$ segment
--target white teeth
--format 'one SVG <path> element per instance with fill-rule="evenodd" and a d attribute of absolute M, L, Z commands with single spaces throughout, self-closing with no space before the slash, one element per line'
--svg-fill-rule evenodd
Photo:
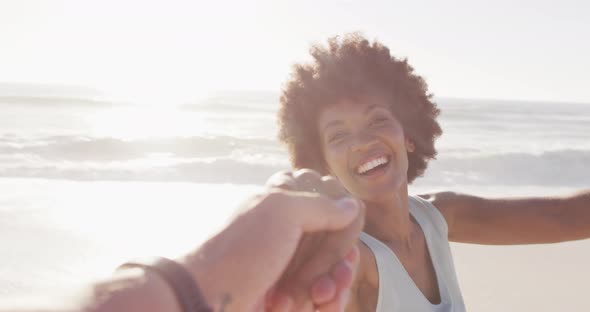
<path fill-rule="evenodd" d="M 387 158 L 383 156 L 383 157 L 378 158 L 367 162 L 358 167 L 357 172 L 357 173 L 362 174 L 380 165 L 387 163 Z"/>

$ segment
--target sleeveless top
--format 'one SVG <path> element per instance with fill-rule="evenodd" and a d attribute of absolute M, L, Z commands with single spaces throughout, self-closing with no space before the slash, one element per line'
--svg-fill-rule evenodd
<path fill-rule="evenodd" d="M 378 297 L 376 312 L 403 312 L 407 311 L 422 312 L 465 312 L 465 307 L 458 283 L 448 240 L 448 230 L 446 221 L 438 209 L 429 202 L 418 197 L 409 197 L 409 211 L 422 229 L 434 268 L 438 283 L 441 300 L 440 304 L 432 304 L 423 294 L 414 282 L 392 250 L 380 241 L 365 233 L 361 233 L 360 239 L 366 244 L 375 256 L 379 278 Z"/>

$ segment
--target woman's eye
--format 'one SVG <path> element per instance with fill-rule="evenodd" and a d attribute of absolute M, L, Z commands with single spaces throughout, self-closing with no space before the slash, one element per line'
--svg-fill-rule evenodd
<path fill-rule="evenodd" d="M 375 117 L 377 118 L 373 118 L 370 123 L 372 125 L 378 125 L 383 123 L 387 121 L 388 119 L 385 117 Z"/>
<path fill-rule="evenodd" d="M 330 143 L 338 141 L 342 139 L 346 136 L 346 133 L 340 132 L 342 133 L 336 133 L 328 137 L 328 142 L 330 142 Z"/>

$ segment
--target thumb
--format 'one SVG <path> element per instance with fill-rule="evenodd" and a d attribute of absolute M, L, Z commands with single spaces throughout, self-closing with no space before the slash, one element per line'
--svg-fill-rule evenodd
<path fill-rule="evenodd" d="M 329 198 L 315 193 L 295 192 L 291 192 L 286 195 L 289 199 L 284 201 L 286 211 L 292 222 L 298 225 L 304 232 L 331 231 L 343 229 L 354 221 L 361 210 L 362 202 L 350 197 L 345 197 L 338 200 L 333 200 Z"/>

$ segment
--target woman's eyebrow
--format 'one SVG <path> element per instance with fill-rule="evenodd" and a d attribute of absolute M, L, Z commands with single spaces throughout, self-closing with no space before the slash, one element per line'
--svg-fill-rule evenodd
<path fill-rule="evenodd" d="M 364 114 L 366 115 L 370 113 L 372 111 L 376 109 L 382 109 L 386 110 L 387 109 L 379 105 L 373 104 L 374 105 L 370 105 L 365 109 Z"/>
<path fill-rule="evenodd" d="M 330 127 L 337 126 L 343 124 L 344 124 L 344 122 L 340 120 L 333 120 L 329 122 L 323 127 L 324 132 L 325 131 Z"/>

